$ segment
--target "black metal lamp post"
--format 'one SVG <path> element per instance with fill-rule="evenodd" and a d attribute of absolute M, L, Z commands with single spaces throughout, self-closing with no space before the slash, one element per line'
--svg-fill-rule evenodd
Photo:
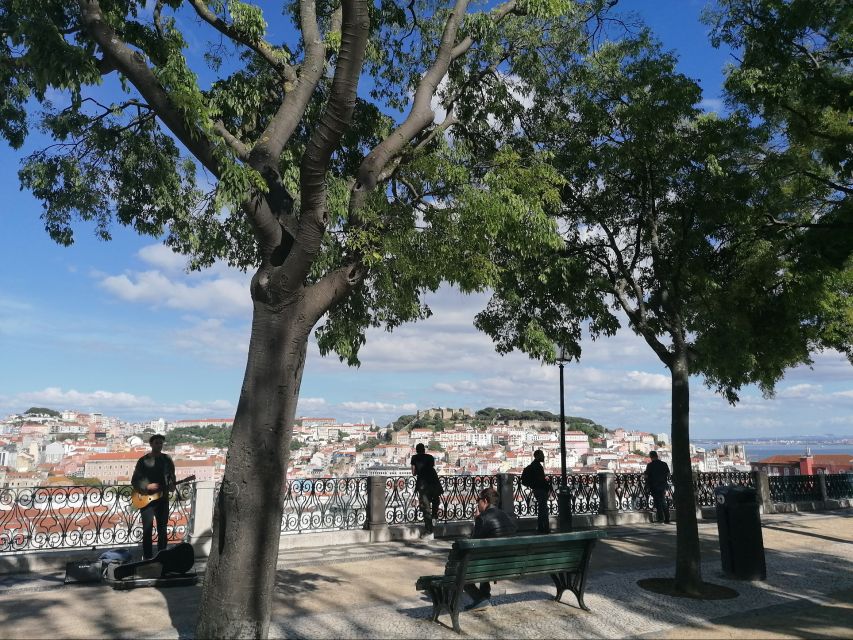
<path fill-rule="evenodd" d="M 560 531 L 567 531 L 572 529 L 572 503 L 567 481 L 566 450 L 565 410 L 564 393 L 564 365 L 569 360 L 569 356 L 564 346 L 556 344 L 556 358 L 560 373 L 560 445 L 561 467 L 561 480 L 558 492 L 558 519 Z"/>

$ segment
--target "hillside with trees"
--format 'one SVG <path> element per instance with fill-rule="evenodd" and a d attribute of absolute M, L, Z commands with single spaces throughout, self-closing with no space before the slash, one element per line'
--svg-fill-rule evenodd
<path fill-rule="evenodd" d="M 492 424 L 507 424 L 511 420 L 523 420 L 559 423 L 560 417 L 548 411 L 534 410 L 521 410 L 502 408 L 487 407 L 476 411 L 473 418 L 465 417 L 459 420 L 444 420 L 438 416 L 418 418 L 416 415 L 408 414 L 401 416 L 388 425 L 393 431 L 408 430 L 415 428 L 431 428 L 435 433 L 451 427 L 457 423 L 468 424 L 483 429 Z M 608 429 L 588 418 L 566 415 L 565 419 L 567 431 L 582 431 L 592 438 L 602 437 Z"/>
<path fill-rule="evenodd" d="M 227 448 L 231 434 L 231 427 L 205 426 L 190 426 L 177 428 L 168 432 L 167 437 L 167 443 L 170 448 L 180 444 L 187 444 L 202 445 L 220 448 Z M 145 432 L 142 434 L 138 434 L 146 443 L 152 432 Z"/>
<path fill-rule="evenodd" d="M 24 415 L 36 416 L 37 415 L 44 415 L 59 418 L 61 417 L 61 413 L 57 411 L 48 408 L 40 407 L 32 407 L 25 411 Z"/>

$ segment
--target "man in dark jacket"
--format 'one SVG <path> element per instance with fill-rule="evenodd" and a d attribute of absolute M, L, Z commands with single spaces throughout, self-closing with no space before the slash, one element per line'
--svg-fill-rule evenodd
<path fill-rule="evenodd" d="M 490 487 L 481 491 L 478 497 L 474 528 L 471 538 L 492 538 L 503 537 L 514 534 L 517 530 L 517 523 L 505 512 L 498 507 L 499 497 L 497 491 Z M 489 581 L 480 583 L 479 587 L 473 584 L 465 584 L 464 591 L 474 600 L 465 610 L 488 608 L 490 605 L 491 587 Z"/>
<path fill-rule="evenodd" d="M 656 522 L 670 523 L 670 518 L 669 509 L 667 508 L 666 493 L 668 486 L 670 471 L 668 465 L 659 459 L 656 451 L 651 451 L 649 455 L 651 460 L 647 465 L 644 475 L 646 480 L 646 485 L 653 500 L 656 510 Z"/>
<path fill-rule="evenodd" d="M 532 491 L 537 503 L 537 512 L 538 516 L 537 525 L 537 532 L 541 534 L 546 534 L 550 533 L 550 528 L 548 498 L 550 493 L 551 487 L 546 477 L 543 464 L 545 458 L 543 450 L 539 449 L 534 452 L 534 459 L 529 466 L 529 471 Z"/>
<path fill-rule="evenodd" d="M 134 488 L 139 492 L 146 495 L 161 494 L 161 497 L 151 502 L 140 511 L 143 528 L 143 559 L 153 558 L 152 549 L 153 545 L 152 541 L 153 523 L 155 517 L 157 522 L 158 552 L 167 548 L 167 528 L 169 513 L 169 491 L 175 488 L 175 466 L 170 457 L 161 451 L 166 437 L 157 433 L 148 440 L 152 450 L 137 461 L 131 482 Z"/>
<path fill-rule="evenodd" d="M 425 446 L 419 442 L 416 447 L 416 453 L 410 460 L 412 475 L 416 477 L 415 491 L 419 499 L 419 504 L 424 517 L 424 534 L 422 538 L 430 541 L 434 536 L 433 520 L 438 515 L 439 499 L 443 492 L 435 467 L 435 460 L 433 456 L 425 452 Z"/>

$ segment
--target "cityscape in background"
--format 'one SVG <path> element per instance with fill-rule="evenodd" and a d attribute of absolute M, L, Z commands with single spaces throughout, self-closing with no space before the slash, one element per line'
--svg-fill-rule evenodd
<path fill-rule="evenodd" d="M 409 461 L 416 444 L 422 441 L 435 458 L 439 475 L 490 475 L 500 473 L 521 473 L 537 448 L 545 453 L 546 473 L 560 474 L 560 419 L 549 412 L 505 409 L 429 408 L 401 417 L 385 427 L 364 420 L 358 423 L 338 422 L 334 417 L 300 417 L 295 421 L 287 477 L 292 479 L 324 477 L 410 475 Z M 177 479 L 193 475 L 200 481 L 219 481 L 223 475 L 232 420 L 225 417 L 168 421 L 128 422 L 98 413 L 32 408 L 27 412 L 0 419 L 0 487 L 7 488 L 85 484 L 108 485 L 129 483 L 136 460 L 148 450 L 147 438 L 154 433 L 167 434 L 166 451 L 175 459 Z M 566 417 L 566 464 L 570 473 L 620 472 L 634 473 L 643 471 L 653 449 L 669 464 L 671 455 L 669 435 L 622 428 L 606 428 L 586 418 Z M 832 440 L 805 439 L 796 440 L 691 443 L 691 464 L 697 472 L 751 471 L 764 457 L 782 462 L 785 452 L 793 468 L 814 449 L 835 466 L 826 472 L 853 472 L 853 440 L 843 438 Z M 751 443 L 766 454 L 758 458 L 749 454 Z M 773 474 L 790 473 L 785 467 L 766 469 Z"/>

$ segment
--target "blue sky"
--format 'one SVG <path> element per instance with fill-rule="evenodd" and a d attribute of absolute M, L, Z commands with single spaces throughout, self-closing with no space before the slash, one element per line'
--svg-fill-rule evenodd
<path fill-rule="evenodd" d="M 193 275 L 184 272 L 184 260 L 153 240 L 116 226 L 112 243 L 99 241 L 86 224 L 78 227 L 75 244 L 67 249 L 50 242 L 39 218 L 41 206 L 28 192 L 20 192 L 16 173 L 23 154 L 0 145 L 0 186 L 3 196 L 0 231 L 0 414 L 21 411 L 32 405 L 100 411 L 128 419 L 233 416 L 244 369 L 251 309 L 247 285 L 249 276 L 221 265 Z M 393 333 L 369 332 L 360 370 L 347 368 L 333 357 L 321 358 L 312 340 L 303 383 L 299 414 L 386 423 L 400 414 L 432 406 L 559 409 L 558 370 L 516 354 L 497 356 L 488 338 L 474 330 L 471 319 L 486 303 L 486 295 L 464 296 L 446 287 L 428 298 L 435 315 L 427 321 L 402 327 Z M 837 353 L 816 354 L 814 367 L 790 370 L 772 401 L 749 389 L 734 409 L 694 379 L 691 400 L 693 437 L 732 437 L 830 433 L 853 436 L 853 367 Z M 624 329 L 616 337 L 585 344 L 583 361 L 566 366 L 566 413 L 589 417 L 609 427 L 638 428 L 655 432 L 669 432 L 669 377 L 643 341 Z M 620 8 L 638 11 L 666 46 L 679 52 L 681 70 L 702 82 L 705 108 L 718 109 L 727 53 L 714 50 L 698 17 L 704 3 L 687 0 L 621 0 Z M 34 138 L 27 148 L 35 149 L 40 141 Z"/>

